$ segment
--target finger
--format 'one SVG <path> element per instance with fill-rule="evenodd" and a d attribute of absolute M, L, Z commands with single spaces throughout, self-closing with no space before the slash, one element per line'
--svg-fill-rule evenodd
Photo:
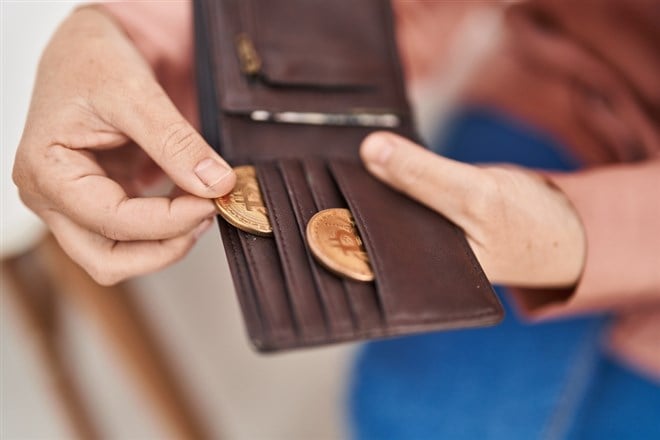
<path fill-rule="evenodd" d="M 118 242 L 107 239 L 78 225 L 61 214 L 51 211 L 45 218 L 62 249 L 96 281 L 103 285 L 112 285 L 128 278 L 156 271 L 165 267 L 179 260 L 186 255 L 198 239 L 213 223 L 212 219 L 206 219 L 193 230 L 180 236 L 165 240 L 126 242 Z"/>
<path fill-rule="evenodd" d="M 47 172 L 35 176 L 40 192 L 46 194 L 49 204 L 77 223 L 92 231 L 111 239 L 121 241 L 166 239 L 181 235 L 191 230 L 204 219 L 213 216 L 216 210 L 212 201 L 187 194 L 172 198 L 164 197 L 151 197 L 129 198 L 121 185 L 105 176 L 103 171 L 94 161 L 93 157 L 61 146 L 52 146 L 49 151 L 50 164 L 67 163 L 68 167 L 48 166 Z"/>
<path fill-rule="evenodd" d="M 73 189 L 64 193 L 62 198 L 64 202 L 61 210 L 78 223 L 109 239 L 123 241 L 168 239 L 188 232 L 203 220 L 212 216 L 216 212 L 212 200 L 203 199 L 190 195 L 183 195 L 171 199 L 166 197 L 147 197 L 129 198 L 118 184 L 104 176 L 90 175 L 74 181 Z"/>
<path fill-rule="evenodd" d="M 400 136 L 385 132 L 378 132 L 370 135 L 363 141 L 360 152 L 362 159 L 369 171 L 384 182 L 444 215 L 461 226 L 472 220 L 474 213 L 478 212 L 491 195 L 492 186 L 487 174 L 478 167 L 444 158 L 429 151 Z"/>
<path fill-rule="evenodd" d="M 231 168 L 205 141 L 191 124 L 187 122 L 157 82 L 152 77 L 141 82 L 128 84 L 128 96 L 114 98 L 109 105 L 113 108 L 106 109 L 113 117 L 113 123 L 141 146 L 147 153 L 172 179 L 176 184 L 190 193 L 205 198 L 213 198 L 221 196 L 231 191 L 235 183 L 235 175 Z M 123 109 L 117 112 L 116 108 Z"/>

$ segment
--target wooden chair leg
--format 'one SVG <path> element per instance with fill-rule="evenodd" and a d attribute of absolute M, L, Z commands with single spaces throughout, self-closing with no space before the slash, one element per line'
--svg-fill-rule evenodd
<path fill-rule="evenodd" d="M 31 337 L 54 390 L 55 395 L 74 435 L 79 439 L 84 440 L 101 438 L 93 423 L 88 410 L 71 372 L 61 354 L 58 328 L 57 299 L 53 285 L 44 277 L 35 277 L 35 259 L 33 253 L 27 253 L 21 256 L 8 259 L 2 261 L 2 274 L 8 288 L 3 290 L 9 297 Z"/>
<path fill-rule="evenodd" d="M 98 325 L 114 350 L 123 360 L 134 380 L 150 399 L 164 423 L 169 429 L 173 437 L 184 439 L 205 439 L 209 436 L 192 408 L 187 402 L 180 386 L 133 299 L 127 283 L 109 287 L 98 285 L 64 253 L 53 238 L 49 236 L 39 250 L 45 261 L 44 267 L 49 268 L 50 274 L 60 288 L 60 293 L 65 296 Z"/>

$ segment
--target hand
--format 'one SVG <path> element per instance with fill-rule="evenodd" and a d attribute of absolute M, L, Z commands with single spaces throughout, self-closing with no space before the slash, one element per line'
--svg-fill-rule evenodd
<path fill-rule="evenodd" d="M 575 284 L 581 274 L 586 251 L 584 230 L 576 213 L 564 195 L 535 173 L 510 166 L 475 166 L 443 158 L 405 139 L 390 133 L 374 133 L 365 139 L 361 148 L 361 156 L 368 170 L 381 180 L 443 215 L 463 229 L 471 247 L 491 282 L 524 287 L 567 287 Z"/>
<path fill-rule="evenodd" d="M 215 209 L 211 199 L 229 192 L 235 183 L 235 174 L 181 115 L 156 80 L 149 66 L 113 20 L 94 8 L 84 8 L 77 11 L 64 22 L 52 38 L 41 59 L 28 118 L 16 156 L 13 177 L 24 203 L 41 217 L 50 228 L 64 250 L 98 282 L 108 284 L 164 267 L 185 255 L 201 233 L 211 225 Z M 166 197 L 140 197 L 141 193 L 166 174 L 179 188 Z"/>

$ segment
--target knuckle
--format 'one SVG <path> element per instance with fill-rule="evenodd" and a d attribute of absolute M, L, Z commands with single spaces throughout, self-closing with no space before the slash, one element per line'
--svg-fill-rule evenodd
<path fill-rule="evenodd" d="M 33 180 L 29 178 L 30 172 L 29 173 L 30 163 L 29 159 L 23 152 L 23 147 L 19 146 L 12 171 L 12 180 L 15 185 L 19 188 L 23 188 L 29 184 Z"/>
<path fill-rule="evenodd" d="M 164 157 L 171 160 L 176 160 L 182 157 L 193 157 L 199 152 L 200 148 L 195 130 L 185 121 L 181 121 L 173 124 L 165 131 L 162 143 L 162 148 Z"/>
<path fill-rule="evenodd" d="M 23 189 L 22 190 L 19 186 L 18 193 L 19 198 L 24 205 L 30 208 L 34 209 L 33 205 L 35 201 L 33 196 L 29 193 Z"/>
<path fill-rule="evenodd" d="M 45 178 L 43 174 L 34 169 L 33 161 L 26 160 L 19 155 L 18 154 L 12 170 L 12 180 L 18 190 L 19 196 L 24 203 L 29 206 L 29 204 L 34 198 L 44 194 L 44 183 Z"/>
<path fill-rule="evenodd" d="M 16 187 L 21 188 L 24 181 L 23 176 L 24 178 L 24 171 L 18 161 L 17 160 L 14 164 L 12 171 L 12 180 Z"/>
<path fill-rule="evenodd" d="M 26 160 L 22 161 L 23 170 L 22 179 L 25 179 L 23 186 L 38 194 L 48 197 L 62 198 L 61 187 L 57 184 L 61 183 L 61 177 L 69 170 L 69 165 L 66 158 L 62 153 L 62 147 L 55 145 L 44 148 L 37 148 Z"/>

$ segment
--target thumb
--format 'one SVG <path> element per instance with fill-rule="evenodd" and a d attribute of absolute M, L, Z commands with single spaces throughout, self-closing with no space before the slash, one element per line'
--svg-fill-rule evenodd
<path fill-rule="evenodd" d="M 487 179 L 487 175 L 480 168 L 467 164 L 442 157 L 402 137 L 386 132 L 375 132 L 366 137 L 361 146 L 360 155 L 368 170 L 378 178 L 392 187 L 442 214 L 458 225 L 464 225 L 473 212 L 472 207 L 482 199 Z"/>
<path fill-rule="evenodd" d="M 164 171 L 179 187 L 192 194 L 205 198 L 214 198 L 224 195 L 233 189 L 236 177 L 230 166 L 210 147 L 192 125 L 184 118 L 158 83 L 154 80 L 143 84 L 138 93 L 129 98 L 134 101 L 127 111 L 117 111 L 114 120 L 118 128 L 134 140 Z"/>

